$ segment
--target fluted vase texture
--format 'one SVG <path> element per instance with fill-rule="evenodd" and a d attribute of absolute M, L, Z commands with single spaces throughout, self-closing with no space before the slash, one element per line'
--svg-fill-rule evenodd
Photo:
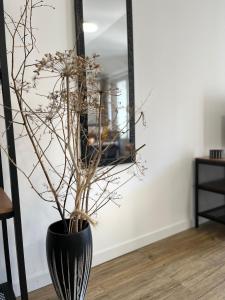
<path fill-rule="evenodd" d="M 88 222 L 84 222 L 83 229 L 79 233 L 65 234 L 64 231 L 63 221 L 58 221 L 58 222 L 51 224 L 48 229 L 46 241 L 46 247 L 49 270 L 54 287 L 57 295 L 60 300 L 84 300 L 86 295 L 92 260 L 92 235 L 90 226 Z"/>

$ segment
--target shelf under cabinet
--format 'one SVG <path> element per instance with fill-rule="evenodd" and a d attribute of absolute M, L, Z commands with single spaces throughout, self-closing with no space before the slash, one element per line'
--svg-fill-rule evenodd
<path fill-rule="evenodd" d="M 199 227 L 199 217 L 203 217 L 207 219 L 221 223 L 225 225 L 225 205 L 223 200 L 223 205 L 217 201 L 217 197 L 215 197 L 215 202 L 212 195 L 212 201 L 209 203 L 211 207 L 210 209 L 205 208 L 203 211 L 199 211 L 200 205 L 200 200 L 203 201 L 206 195 L 202 193 L 198 193 L 201 191 L 205 191 L 225 196 L 225 178 L 218 179 L 218 176 L 225 176 L 225 158 L 217 159 L 212 159 L 208 157 L 195 158 L 195 228 Z M 202 174 L 207 174 L 208 171 L 212 179 L 207 182 L 202 181 Z M 205 166 L 219 167 L 215 168 L 206 167 L 208 169 L 203 169 L 201 168 Z M 208 203 L 209 197 L 206 197 L 206 204 Z M 213 209 L 211 205 L 215 205 Z M 202 169 L 200 173 L 200 168 Z M 222 168 L 219 170 L 218 168 Z"/>
<path fill-rule="evenodd" d="M 215 221 L 225 224 L 225 205 L 224 205 L 222 206 L 221 206 L 204 211 L 198 213 L 198 217 L 199 216 Z"/>
<path fill-rule="evenodd" d="M 5 284 L 0 284 L 0 300 L 14 300 L 16 299 L 14 294 L 13 289 L 11 285 L 7 283 L 3 283 Z"/>
<path fill-rule="evenodd" d="M 223 194 L 225 195 L 225 179 L 219 179 L 221 180 L 217 180 L 209 182 L 198 184 L 197 188 L 203 190 L 212 192 L 216 193 Z"/>

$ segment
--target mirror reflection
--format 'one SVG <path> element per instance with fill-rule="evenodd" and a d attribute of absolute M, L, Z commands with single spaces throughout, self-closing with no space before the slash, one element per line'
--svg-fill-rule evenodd
<path fill-rule="evenodd" d="M 114 0 L 110 1 L 100 0 L 83 0 L 83 22 L 85 50 L 85 55 L 90 56 L 94 54 L 99 54 L 98 62 L 101 66 L 101 73 L 99 79 L 99 86 L 102 91 L 111 91 L 105 94 L 102 100 L 103 104 L 102 127 L 102 135 L 104 135 L 104 147 L 108 147 L 108 150 L 104 153 L 103 162 L 109 162 L 126 155 L 127 156 L 131 149 L 129 126 L 130 121 L 129 112 L 129 89 L 128 66 L 127 15 L 126 0 Z M 95 144 L 95 136 L 98 129 L 96 120 L 97 116 L 93 112 L 89 110 L 88 115 L 88 124 L 89 144 Z M 112 140 L 112 136 L 115 137 L 116 132 L 119 132 L 116 139 Z"/>

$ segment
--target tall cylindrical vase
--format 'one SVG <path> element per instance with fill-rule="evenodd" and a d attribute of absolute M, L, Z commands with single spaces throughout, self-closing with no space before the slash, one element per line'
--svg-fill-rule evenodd
<path fill-rule="evenodd" d="M 69 234 L 64 233 L 63 221 L 59 221 L 49 226 L 46 241 L 46 246 L 48 265 L 53 284 L 56 291 L 57 295 L 60 300 L 82 300 L 85 298 L 90 272 L 92 260 L 92 235 L 90 226 L 88 222 L 83 222 L 83 228 L 80 232 Z"/>

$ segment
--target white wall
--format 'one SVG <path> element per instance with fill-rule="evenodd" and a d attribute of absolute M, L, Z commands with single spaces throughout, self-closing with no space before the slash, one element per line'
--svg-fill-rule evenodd
<path fill-rule="evenodd" d="M 143 181 L 132 181 L 122 190 L 123 198 L 120 209 L 112 205 L 105 207 L 98 217 L 98 226 L 93 230 L 94 240 L 94 265 L 130 251 L 156 240 L 185 229 L 191 226 L 193 193 L 193 158 L 197 155 L 207 154 L 209 147 L 225 145 L 224 117 L 225 113 L 225 0 L 133 0 L 135 72 L 136 102 L 139 107 L 151 91 L 151 95 L 144 107 L 145 115 L 148 125 L 146 129 L 137 128 L 137 144 L 147 143 L 147 146 L 142 153 L 143 160 L 147 160 L 148 170 Z M 28 284 L 30 290 L 40 287 L 50 282 L 45 257 L 45 237 L 48 224 L 56 219 L 57 215 L 48 205 L 37 198 L 23 178 L 20 175 L 20 188 L 25 250 Z M 62 1 L 53 1 L 58 10 L 41 13 L 37 21 L 39 29 L 38 33 L 40 54 L 57 49 L 65 49 L 72 46 L 73 32 L 72 11 L 72 0 Z M 32 154 L 21 143 L 18 147 L 18 160 L 24 164 L 25 158 L 32 159 Z M 14 0 L 7 0 L 6 9 L 12 12 L 16 10 Z M 17 280 L 14 266 L 14 281 L 17 285 Z M 11 225 L 10 235 L 13 240 L 13 229 Z"/>

